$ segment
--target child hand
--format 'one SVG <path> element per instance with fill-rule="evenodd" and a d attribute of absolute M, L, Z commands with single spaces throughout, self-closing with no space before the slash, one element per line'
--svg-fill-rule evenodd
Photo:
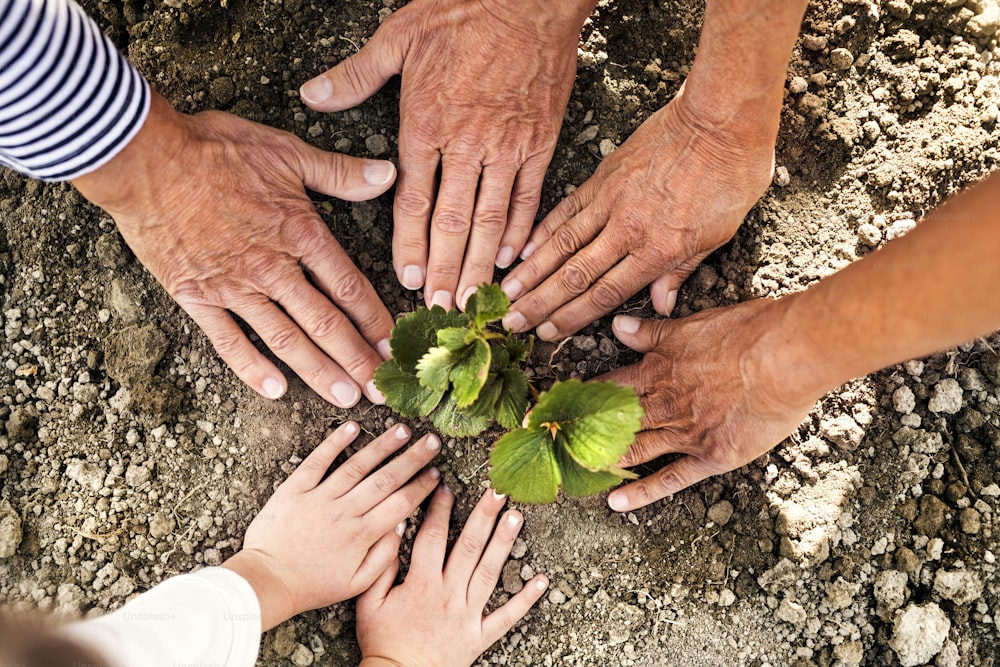
<path fill-rule="evenodd" d="M 386 568 L 396 569 L 399 544 L 407 518 L 438 483 L 440 472 L 432 468 L 412 477 L 437 454 L 441 441 L 434 435 L 424 436 L 406 452 L 373 474 L 373 470 L 409 440 L 409 429 L 399 424 L 374 440 L 323 479 L 334 459 L 355 439 L 360 429 L 355 422 L 346 422 L 318 446 L 279 487 L 247 529 L 243 549 L 222 565 L 242 575 L 253 586 L 261 606 L 263 631 L 299 613 L 348 599 L 367 589 Z"/>
<path fill-rule="evenodd" d="M 446 667 L 468 667 L 480 654 L 512 628 L 541 596 L 549 585 L 545 575 L 536 575 L 501 608 L 484 617 L 483 610 L 492 594 L 523 520 L 521 514 L 515 510 L 508 511 L 493 531 L 497 516 L 505 503 L 505 497 L 488 489 L 471 514 L 445 566 L 449 518 L 454 499 L 447 487 L 441 486 L 433 496 L 424 522 L 415 539 L 410 568 L 403 584 L 393 587 L 398 567 L 389 567 L 357 602 L 357 630 L 364 666 L 391 665 Z"/>

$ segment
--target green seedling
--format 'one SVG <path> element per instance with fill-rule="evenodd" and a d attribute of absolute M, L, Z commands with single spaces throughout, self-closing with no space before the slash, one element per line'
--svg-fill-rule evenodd
<path fill-rule="evenodd" d="M 389 339 L 393 358 L 380 364 L 374 378 L 388 405 L 406 417 L 429 417 L 437 429 L 445 435 L 464 437 L 478 435 L 495 422 L 510 431 L 495 445 L 490 476 L 496 489 L 521 502 L 542 503 L 554 501 L 560 487 L 570 496 L 596 494 L 634 475 L 617 467 L 617 461 L 627 450 L 640 426 L 643 411 L 633 390 L 608 383 L 557 382 L 550 390 L 538 397 L 538 403 L 525 421 L 530 387 L 523 370 L 533 339 L 525 342 L 496 325 L 509 310 L 510 302 L 497 285 L 482 285 L 468 300 L 465 312 L 423 307 L 399 319 Z"/>

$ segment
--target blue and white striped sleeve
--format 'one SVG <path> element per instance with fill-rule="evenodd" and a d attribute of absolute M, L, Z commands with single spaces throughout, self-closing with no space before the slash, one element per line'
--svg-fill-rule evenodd
<path fill-rule="evenodd" d="M 95 170 L 110 160 L 131 140 L 141 127 L 149 110 L 150 90 L 144 78 L 120 53 L 89 16 L 72 0 L 0 0 L 0 164 L 36 178 L 48 181 L 69 180 Z"/>

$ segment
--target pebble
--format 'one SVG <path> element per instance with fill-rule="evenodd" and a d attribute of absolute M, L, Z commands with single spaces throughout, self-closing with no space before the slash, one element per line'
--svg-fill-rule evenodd
<path fill-rule="evenodd" d="M 149 521 L 149 531 L 151 536 L 155 538 L 162 538 L 172 533 L 176 525 L 174 520 L 166 516 L 161 512 L 157 512 Z"/>
<path fill-rule="evenodd" d="M 365 138 L 365 144 L 367 149 L 372 155 L 377 156 L 384 154 L 389 150 L 389 141 L 383 134 L 375 134 Z"/>
<path fill-rule="evenodd" d="M 963 399 L 963 391 L 957 380 L 953 378 L 947 378 L 940 381 L 934 386 L 928 405 L 928 409 L 933 413 L 956 414 L 961 410 Z"/>
<path fill-rule="evenodd" d="M 950 630 L 951 623 L 944 611 L 935 603 L 931 602 L 922 605 L 909 605 L 903 613 L 896 618 L 893 629 L 893 635 L 889 643 L 897 655 L 903 667 L 914 667 L 928 663 L 942 648 Z"/>
<path fill-rule="evenodd" d="M 557 588 L 555 588 L 550 591 L 548 598 L 549 602 L 553 604 L 561 604 L 565 603 L 567 599 L 565 594 Z"/>
<path fill-rule="evenodd" d="M 885 620 L 891 619 L 893 611 L 899 608 L 906 602 L 908 595 L 908 576 L 903 572 L 896 570 L 883 570 L 876 575 L 873 588 L 873 594 L 877 603 L 877 614 Z"/>
<path fill-rule="evenodd" d="M 314 663 L 314 654 L 308 647 L 301 643 L 297 643 L 291 656 L 292 663 L 298 667 L 308 667 Z"/>
<path fill-rule="evenodd" d="M 13 556 L 16 552 L 23 538 L 22 523 L 20 516 L 7 499 L 5 499 L 0 502 L 0 558 L 7 558 Z"/>
<path fill-rule="evenodd" d="M 719 526 L 725 526 L 731 519 L 735 511 L 731 502 L 727 500 L 722 500 L 710 506 L 707 512 L 707 518 Z"/>
<path fill-rule="evenodd" d="M 959 521 L 962 532 L 971 535 L 977 534 L 981 531 L 982 523 L 980 514 L 976 509 L 970 508 L 964 508 L 959 514 Z"/>
<path fill-rule="evenodd" d="M 522 589 L 524 584 L 520 576 L 520 564 L 514 560 L 510 560 L 503 566 L 501 579 L 504 590 L 509 594 L 513 595 L 517 593 Z"/>
<path fill-rule="evenodd" d="M 858 227 L 858 237 L 860 241 L 870 246 L 876 246 L 882 241 L 882 232 L 878 227 L 870 223 L 864 223 Z"/>
<path fill-rule="evenodd" d="M 782 187 L 788 186 L 791 180 L 788 168 L 782 165 L 775 168 L 774 181 L 775 185 Z"/>
<path fill-rule="evenodd" d="M 798 76 L 790 78 L 789 85 L 789 91 L 794 94 L 800 94 L 806 92 L 808 89 L 808 81 L 804 77 Z"/>
<path fill-rule="evenodd" d="M 933 589 L 936 594 L 957 604 L 968 604 L 979 598 L 982 594 L 984 586 L 983 582 L 976 573 L 968 570 L 951 570 L 939 569 L 935 575 Z"/>
<path fill-rule="evenodd" d="M 897 388 L 893 393 L 892 397 L 894 410 L 898 413 L 905 414 L 913 413 L 916 403 L 914 392 L 908 387 L 904 385 Z"/>
<path fill-rule="evenodd" d="M 859 424 L 849 415 L 844 414 L 834 417 L 824 417 L 821 421 L 819 429 L 819 436 L 833 443 L 843 450 L 850 451 L 855 451 L 864 438 L 865 432 Z"/>
<path fill-rule="evenodd" d="M 617 146 L 612 140 L 608 139 L 602 139 L 599 144 L 599 149 L 602 159 L 606 157 L 616 150 Z"/>
<path fill-rule="evenodd" d="M 854 56 L 848 49 L 842 48 L 837 48 L 831 51 L 830 56 L 831 63 L 835 69 L 842 70 L 849 69 L 854 63 Z"/>
<path fill-rule="evenodd" d="M 889 225 L 885 232 L 885 236 L 886 240 L 890 241 L 903 236 L 915 228 L 917 223 L 912 219 L 902 219 L 895 221 Z"/>
<path fill-rule="evenodd" d="M 593 141 L 597 136 L 599 132 L 599 125 L 590 125 L 580 132 L 575 139 L 574 143 L 578 145 Z"/>
<path fill-rule="evenodd" d="M 580 335 L 572 337 L 572 344 L 577 349 L 584 352 L 590 352 L 596 349 L 598 345 L 596 339 L 592 336 L 585 336 Z"/>

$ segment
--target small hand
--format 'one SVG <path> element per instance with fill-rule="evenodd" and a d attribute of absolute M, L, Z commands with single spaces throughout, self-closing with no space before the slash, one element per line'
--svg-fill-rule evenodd
<path fill-rule="evenodd" d="M 375 469 L 409 440 L 409 429 L 397 424 L 324 477 L 335 459 L 359 434 L 359 426 L 347 421 L 317 447 L 276 491 L 247 529 L 242 550 L 223 564 L 246 578 L 254 588 L 261 605 L 265 630 L 299 613 L 351 598 L 365 590 L 389 567 L 394 568 L 406 519 L 435 487 L 441 474 L 434 468 L 416 474 L 437 454 L 441 443 L 435 435 L 426 435 L 401 455 L 373 473 Z"/>
<path fill-rule="evenodd" d="M 634 510 L 677 492 L 705 478 L 739 468 L 773 448 L 802 422 L 820 396 L 792 395 L 785 389 L 793 379 L 772 377 L 773 358 L 782 352 L 782 336 L 793 336 L 797 333 L 779 331 L 786 299 L 779 301 L 761 300 L 705 311 L 677 320 L 639 320 L 625 315 L 614 318 L 615 335 L 630 348 L 646 354 L 640 362 L 614 371 L 600 378 L 634 388 L 645 410 L 641 432 L 619 465 L 629 467 L 648 462 L 666 454 L 682 455 L 658 471 L 611 493 L 607 501 L 614 511 Z"/>
<path fill-rule="evenodd" d="M 388 351 L 392 318 L 372 287 L 335 240 L 307 197 L 304 186 L 348 200 L 368 200 L 388 190 L 396 173 L 392 163 L 346 157 L 313 148 L 292 135 L 215 111 L 188 116 L 175 112 L 164 99 L 156 95 L 143 131 L 114 159 L 100 169 L 73 182 L 84 195 L 110 213 L 133 252 L 207 335 L 221 357 L 247 385 L 268 398 L 279 398 L 288 386 L 283 374 L 250 341 L 229 313 L 239 316 L 259 335 L 265 344 L 323 398 L 345 408 L 354 405 L 364 392 L 373 402 L 385 402 L 372 381 L 374 370 Z"/>
<path fill-rule="evenodd" d="M 492 595 L 512 546 L 522 524 L 522 516 L 515 510 L 508 511 L 497 525 L 497 518 L 506 498 L 488 489 L 472 513 L 445 564 L 450 513 L 454 497 L 446 487 L 440 487 L 432 498 L 426 518 L 415 539 L 410 568 L 403 583 L 395 587 L 396 568 L 388 569 L 358 601 L 357 638 L 364 658 L 361 665 L 395 665 L 439 667 L 467 667 L 484 651 L 513 627 L 546 590 L 549 581 L 542 575 L 536 575 L 502 607 L 484 617 L 483 610 Z"/>
<path fill-rule="evenodd" d="M 495 0 L 416 0 L 388 17 L 360 51 L 331 70 L 305 83 L 300 91 L 303 101 L 315 110 L 336 111 L 352 107 L 374 94 L 391 76 L 402 73 L 399 140 L 400 175 L 394 204 L 393 262 L 400 283 L 411 291 L 423 287 L 426 303 L 449 308 L 457 302 L 462 308 L 469 294 L 482 282 L 492 282 L 494 264 L 504 268 L 512 263 L 529 235 L 539 202 L 544 174 L 552 156 L 575 74 L 577 44 L 581 27 L 595 0 L 535 0 L 519 3 L 517 10 Z"/>
<path fill-rule="evenodd" d="M 749 139 L 766 134 L 743 137 L 701 124 L 697 112 L 688 108 L 682 91 L 672 102 L 649 118 L 625 143 L 604 160 L 591 178 L 565 199 L 535 229 L 521 256 L 526 259 L 501 282 L 505 292 L 515 303 L 503 323 L 517 332 L 537 326 L 538 337 L 548 340 L 563 338 L 616 308 L 651 282 L 652 306 L 661 314 L 669 314 L 675 305 L 679 286 L 706 256 L 731 238 L 746 214 L 768 186 L 773 165 L 773 136 L 760 140 Z"/>

